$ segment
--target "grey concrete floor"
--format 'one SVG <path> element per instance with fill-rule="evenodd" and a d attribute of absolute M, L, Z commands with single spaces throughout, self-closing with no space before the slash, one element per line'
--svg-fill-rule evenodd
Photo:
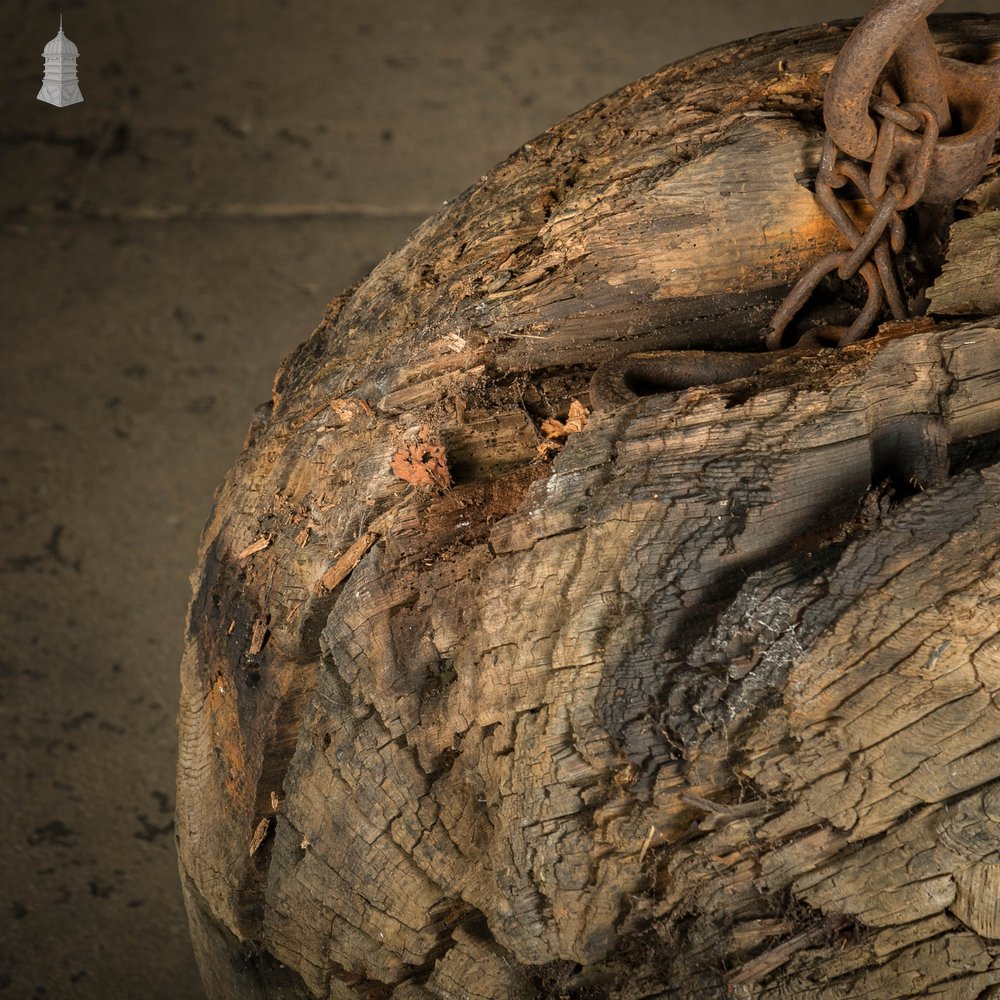
<path fill-rule="evenodd" d="M 238 452 L 254 406 L 266 397 L 278 361 L 311 331 L 329 298 L 361 276 L 430 213 L 530 137 L 593 99 L 667 62 L 724 41 L 779 27 L 863 13 L 865 1 L 573 0 L 281 1 L 207 4 L 184 0 L 121 4 L 105 0 L 7 0 L 0 10 L 0 726 L 2 869 L 0 896 L 0 995 L 20 998 L 199 998 L 201 994 L 178 889 L 172 827 L 177 679 L 190 572 L 213 490 Z M 54 34 L 61 8 L 68 36 L 79 45 L 83 104 L 59 110 L 37 101 L 42 45 Z M 989 10 L 993 3 L 958 3 L 943 8 Z"/>

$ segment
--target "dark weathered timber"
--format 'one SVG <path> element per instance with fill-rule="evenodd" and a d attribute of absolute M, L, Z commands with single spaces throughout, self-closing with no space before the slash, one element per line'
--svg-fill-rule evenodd
<path fill-rule="evenodd" d="M 596 366 L 617 354 L 713 339 L 722 347 L 760 343 L 770 309 L 806 260 L 835 246 L 837 237 L 809 194 L 821 84 L 848 26 L 834 23 L 751 39 L 670 66 L 600 101 L 538 137 L 424 225 L 360 285 L 336 299 L 312 337 L 286 360 L 205 528 L 182 669 L 177 827 L 181 870 L 198 957 L 210 998 L 582 998 L 987 997 L 1000 989 L 1000 576 L 1000 320 L 925 321 L 885 329 L 879 340 L 776 365 L 751 379 L 650 397 L 582 422 L 579 407 Z M 982 59 L 1000 54 L 1000 18 L 954 17 L 935 24 L 944 51 Z M 424 460 L 439 486 L 404 480 Z"/>

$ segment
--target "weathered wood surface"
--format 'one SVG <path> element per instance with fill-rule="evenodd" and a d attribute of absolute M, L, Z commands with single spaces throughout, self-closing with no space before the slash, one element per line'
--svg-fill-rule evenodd
<path fill-rule="evenodd" d="M 947 260 L 940 275 L 928 293 L 932 311 L 944 315 L 979 315 L 1000 313 L 1000 211 L 989 211 L 958 222 L 951 228 Z"/>
<path fill-rule="evenodd" d="M 541 135 L 423 227 L 362 284 L 336 301 L 312 338 L 288 359 L 206 526 L 184 656 L 177 831 L 193 934 L 210 997 L 428 998 L 982 996 L 1000 987 L 1000 812 L 999 453 L 990 434 L 1000 426 L 1000 324 L 989 319 L 956 327 L 916 323 L 878 341 L 776 367 L 754 380 L 644 399 L 623 411 L 566 418 L 596 365 L 619 352 L 696 341 L 708 332 L 735 343 L 761 336 L 769 309 L 806 259 L 837 241 L 803 182 L 818 153 L 817 94 L 847 26 L 829 24 L 751 40 L 665 68 Z M 1000 19 L 956 18 L 939 22 L 941 42 L 981 58 L 1000 52 Z M 554 418 L 572 424 L 560 450 L 553 448 Z"/>

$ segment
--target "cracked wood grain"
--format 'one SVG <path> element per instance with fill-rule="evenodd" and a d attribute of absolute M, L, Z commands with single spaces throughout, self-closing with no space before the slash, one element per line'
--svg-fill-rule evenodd
<path fill-rule="evenodd" d="M 958 222 L 951 229 L 947 258 L 941 274 L 928 293 L 933 312 L 942 315 L 979 315 L 1000 313 L 1000 284 L 997 280 L 997 272 L 1000 267 L 1000 211 L 989 211 Z"/>

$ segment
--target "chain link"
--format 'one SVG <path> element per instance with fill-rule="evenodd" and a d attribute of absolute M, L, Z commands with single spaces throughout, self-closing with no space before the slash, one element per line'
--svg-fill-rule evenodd
<path fill-rule="evenodd" d="M 851 249 L 826 255 L 801 276 L 773 316 L 766 342 L 771 351 L 780 347 L 784 333 L 826 275 L 835 272 L 843 282 L 859 274 L 866 282 L 868 294 L 865 306 L 849 328 L 836 341 L 838 346 L 854 342 L 867 334 L 886 303 L 894 319 L 906 319 L 910 315 L 900 285 L 894 259 L 905 247 L 905 225 L 901 213 L 919 202 L 928 179 L 939 132 L 937 117 L 928 105 L 917 102 L 901 103 L 893 88 L 887 83 L 879 96 L 873 96 L 869 106 L 878 126 L 875 148 L 871 164 L 846 156 L 829 135 L 825 140 L 815 184 L 816 197 Z M 897 138 L 901 130 L 921 135 L 920 149 L 908 178 L 892 178 L 892 168 L 897 152 Z M 872 213 L 869 222 L 860 230 L 836 193 L 851 182 L 868 204 Z"/>

